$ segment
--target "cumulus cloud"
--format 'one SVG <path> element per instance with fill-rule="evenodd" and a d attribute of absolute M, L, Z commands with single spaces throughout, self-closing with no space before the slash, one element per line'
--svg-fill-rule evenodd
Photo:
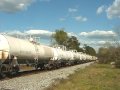
<path fill-rule="evenodd" d="M 20 35 L 21 36 L 26 35 L 22 32 L 17 30 L 13 30 L 15 31 L 5 33 L 11 35 L 15 36 Z"/>
<path fill-rule="evenodd" d="M 0 33 L 1 34 L 3 34 L 8 35 L 19 38 L 29 40 L 31 36 L 35 41 L 37 41 L 39 43 L 47 45 L 50 45 L 51 43 L 51 41 L 52 37 L 51 39 L 52 34 L 53 34 L 55 33 L 47 30 L 29 30 L 23 31 L 15 30 L 13 31 L 4 32 Z"/>
<path fill-rule="evenodd" d="M 97 30 L 89 32 L 82 32 L 81 31 L 80 36 L 82 36 L 90 38 L 99 39 L 104 38 L 108 38 L 117 36 L 117 34 L 115 32 L 111 31 Z"/>
<path fill-rule="evenodd" d="M 103 45 L 107 42 L 105 41 L 98 41 L 97 44 L 99 45 Z"/>
<path fill-rule="evenodd" d="M 105 6 L 103 5 L 98 8 L 96 13 L 99 14 L 103 13 L 105 9 Z"/>
<path fill-rule="evenodd" d="M 38 36 L 42 38 L 46 38 L 44 39 L 48 38 L 52 38 L 50 37 L 56 32 L 52 32 L 47 30 L 38 30 L 34 29 L 36 30 L 27 30 L 22 32 L 22 31 L 17 30 L 6 32 L 1 33 L 1 34 L 5 34 L 13 36 Z M 68 36 L 76 36 L 77 38 L 78 35 L 72 32 L 67 32 Z"/>
<path fill-rule="evenodd" d="M 103 47 L 103 46 L 111 46 L 115 44 L 115 42 L 113 41 L 106 40 L 105 42 L 104 40 L 97 40 L 97 41 L 95 41 L 94 40 L 92 41 L 91 39 L 90 41 L 86 41 L 85 43 L 88 45 L 92 46 L 97 49 L 98 48 L 102 46 Z M 96 47 L 98 47 L 96 48 Z"/>
<path fill-rule="evenodd" d="M 13 13 L 16 12 L 23 10 L 26 10 L 28 6 L 30 6 L 33 1 L 36 1 L 34 0 L 0 0 L 0 11 L 5 12 Z"/>
<path fill-rule="evenodd" d="M 51 32 L 47 30 L 30 30 L 23 32 L 28 35 L 38 36 L 45 37 L 51 37 L 54 32 Z"/>
<path fill-rule="evenodd" d="M 78 37 L 78 35 L 73 32 L 68 32 L 68 34 L 67 32 L 68 36 L 73 36 Z"/>
<path fill-rule="evenodd" d="M 68 11 L 71 12 L 76 12 L 79 11 L 75 8 L 69 8 Z"/>
<path fill-rule="evenodd" d="M 86 32 L 81 32 L 79 37 L 79 35 L 74 33 L 75 32 L 67 32 L 68 34 L 68 36 L 73 36 L 78 37 L 76 38 L 80 41 L 81 45 L 87 44 L 88 45 L 92 46 L 97 47 L 105 45 L 108 40 L 112 45 L 113 43 L 113 41 L 111 40 L 105 39 L 103 38 L 108 38 L 112 36 L 117 36 L 115 35 L 117 34 L 112 31 L 106 31 L 94 30 L 96 31 Z M 30 36 L 32 37 L 38 42 L 40 41 L 41 44 L 45 44 L 49 45 L 51 42 L 51 38 L 52 34 L 56 33 L 48 30 L 39 30 L 33 29 L 35 30 L 30 30 L 22 31 L 16 30 L 7 32 L 3 32 L 3 34 L 5 34 L 13 36 L 20 38 L 23 38 L 28 40 L 30 37 Z"/>
<path fill-rule="evenodd" d="M 31 36 L 34 37 L 40 37 L 42 39 L 50 39 L 53 33 L 54 35 L 54 32 L 51 32 L 47 30 L 28 30 L 24 31 L 14 30 L 15 31 L 3 32 L 0 34 L 4 34 L 17 37 L 21 37 L 22 38 Z"/>
<path fill-rule="evenodd" d="M 106 11 L 107 12 L 107 16 L 109 19 L 116 18 L 120 18 L 120 0 L 115 0 L 112 5 L 109 6 Z"/>
<path fill-rule="evenodd" d="M 86 17 L 81 16 L 77 16 L 75 17 L 74 17 L 76 21 L 84 22 L 88 20 Z"/>
<path fill-rule="evenodd" d="M 87 41 L 87 44 L 92 45 L 97 45 L 98 46 L 103 45 L 107 42 L 105 41 L 99 40 L 101 41 Z"/>

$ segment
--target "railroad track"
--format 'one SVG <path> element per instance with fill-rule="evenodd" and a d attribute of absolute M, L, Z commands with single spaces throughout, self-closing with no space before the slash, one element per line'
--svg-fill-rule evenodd
<path fill-rule="evenodd" d="M 58 69 L 45 70 L 39 70 L 41 69 L 37 70 L 33 70 L 27 71 L 18 72 L 17 74 L 13 75 L 9 75 L 7 74 L 5 78 L 0 78 L 0 82 L 1 81 L 7 80 L 19 77 L 23 77 L 28 75 L 32 75 L 44 72 L 56 70 Z M 68 67 L 74 66 L 76 65 L 72 65 L 70 66 L 66 66 L 58 68 L 59 69 L 65 68 Z"/>
<path fill-rule="evenodd" d="M 44 70 L 39 70 L 41 69 L 36 70 L 24 71 L 16 73 L 18 74 L 13 75 L 9 75 L 7 74 L 5 78 L 0 78 L 0 82 L 1 81 L 7 80 L 19 77 L 24 77 L 25 76 L 32 75 L 45 72 L 50 71 L 61 69 L 69 67 L 75 66 L 75 65 L 71 65 L 69 66 L 65 66 L 55 69 L 56 68 L 52 69 L 46 70 L 48 69 Z M 76 64 L 76 65 L 80 65 L 81 64 Z M 85 63 L 80 63 L 83 64 Z M 88 61 L 87 63 L 89 63 Z"/>
<path fill-rule="evenodd" d="M 6 80 L 0 81 L 0 90 L 43 90 L 47 87 L 48 87 L 54 83 L 58 80 L 63 79 L 67 79 L 68 76 L 72 74 L 74 74 L 77 69 L 83 69 L 88 66 L 92 64 L 93 63 L 95 62 L 89 62 L 87 63 L 81 64 L 68 67 L 61 67 L 63 68 L 47 71 L 39 71 L 41 72 L 37 71 L 39 72 L 35 71 L 35 72 L 33 71 L 21 73 L 23 72 L 20 73 L 22 74 L 16 77 L 10 78 L 6 78 Z"/>
<path fill-rule="evenodd" d="M 16 78 L 21 77 L 32 75 L 45 72 L 50 71 L 50 70 L 33 70 L 29 71 L 25 71 L 16 73 L 18 74 L 12 75 L 12 76 L 7 74 L 5 78 L 1 78 L 0 76 L 0 81 L 8 80 Z M 60 67 L 62 68 L 58 68 L 61 69 L 66 67 Z M 56 70 L 57 69 L 52 69 L 52 70 Z"/>

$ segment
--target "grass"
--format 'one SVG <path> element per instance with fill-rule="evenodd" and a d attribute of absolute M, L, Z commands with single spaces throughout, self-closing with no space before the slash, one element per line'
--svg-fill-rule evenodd
<path fill-rule="evenodd" d="M 74 74 L 69 76 L 69 79 L 65 80 L 60 80 L 59 84 L 53 85 L 51 87 L 50 86 L 48 90 L 120 90 L 120 69 L 116 69 L 112 68 L 111 67 L 110 65 L 100 64 L 95 64 L 93 65 L 81 70 L 81 69 L 75 72 L 77 73 Z"/>

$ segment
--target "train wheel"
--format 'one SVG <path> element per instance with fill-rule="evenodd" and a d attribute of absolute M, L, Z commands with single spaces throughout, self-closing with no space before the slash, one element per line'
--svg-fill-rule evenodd
<path fill-rule="evenodd" d="M 15 67 L 10 66 L 9 69 L 9 73 L 8 73 L 11 78 L 12 76 L 17 74 L 19 71 L 19 66 L 15 66 Z"/>
<path fill-rule="evenodd" d="M 0 68 L 0 76 L 1 78 L 5 78 L 6 76 L 7 75 L 3 72 L 7 69 L 6 68 L 3 64 Z"/>
<path fill-rule="evenodd" d="M 0 73 L 0 78 L 5 78 L 6 76 L 6 74 L 2 73 Z"/>
<path fill-rule="evenodd" d="M 16 66 L 11 69 L 13 69 L 13 73 L 14 72 L 17 74 L 18 73 L 20 69 L 19 70 L 19 66 Z"/>
<path fill-rule="evenodd" d="M 39 63 L 40 70 L 44 70 L 45 69 L 45 65 L 46 64 L 42 63 L 40 65 Z"/>

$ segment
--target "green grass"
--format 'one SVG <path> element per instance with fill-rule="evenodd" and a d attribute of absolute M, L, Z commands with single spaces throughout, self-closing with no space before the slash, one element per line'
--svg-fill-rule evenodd
<path fill-rule="evenodd" d="M 53 85 L 47 90 L 120 90 L 120 69 L 114 69 L 110 67 L 112 66 L 108 65 L 99 64 L 95 64 L 93 65 L 81 70 L 82 69 L 78 70 L 75 74 L 69 76 L 69 79 L 65 80 L 60 80 L 59 84 L 55 85 Z"/>

